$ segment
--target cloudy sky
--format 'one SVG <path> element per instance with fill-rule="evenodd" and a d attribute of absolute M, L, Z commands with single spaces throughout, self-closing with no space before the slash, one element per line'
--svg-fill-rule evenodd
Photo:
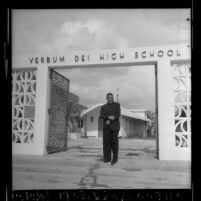
<path fill-rule="evenodd" d="M 49 53 L 88 50 L 126 48 L 130 48 L 163 45 L 179 44 L 183 43 L 190 42 L 190 23 L 185 19 L 190 18 L 190 9 L 93 9 L 88 9 L 44 10 L 40 9 L 38 10 L 13 10 L 12 17 L 12 49 L 13 53 L 21 54 L 26 53 Z M 119 88 L 120 102 L 125 106 L 129 108 L 146 108 L 154 109 L 155 105 L 154 69 L 153 66 L 137 66 L 133 67 L 128 67 L 87 69 L 61 70 L 60 72 L 71 80 L 70 90 L 80 96 L 80 102 L 88 106 L 105 101 L 105 93 L 112 91 L 116 97 L 116 88 Z"/>
<path fill-rule="evenodd" d="M 81 103 L 87 106 L 106 102 L 105 95 L 109 92 L 113 92 L 115 101 L 117 100 L 117 88 L 120 90 L 118 91 L 119 97 L 119 102 L 124 106 L 131 109 L 141 109 L 143 108 L 154 109 L 155 105 L 155 99 L 154 76 L 154 66 L 143 66 L 143 71 L 141 70 L 142 66 L 127 67 L 123 67 L 97 68 L 85 68 L 69 69 L 65 74 L 70 80 L 70 88 L 72 92 L 80 96 L 80 103 Z M 64 72 L 64 70 L 61 71 Z"/>

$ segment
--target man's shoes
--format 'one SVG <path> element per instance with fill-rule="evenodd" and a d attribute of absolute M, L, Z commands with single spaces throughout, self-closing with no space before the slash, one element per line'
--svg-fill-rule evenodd
<path fill-rule="evenodd" d="M 104 160 L 104 163 L 110 162 L 110 160 Z"/>
<path fill-rule="evenodd" d="M 118 162 L 116 161 L 111 161 L 111 166 L 116 165 L 114 164 Z"/>

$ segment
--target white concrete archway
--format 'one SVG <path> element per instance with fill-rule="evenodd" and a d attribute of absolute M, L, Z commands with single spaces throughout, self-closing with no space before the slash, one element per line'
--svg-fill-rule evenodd
<path fill-rule="evenodd" d="M 48 126 L 49 82 L 49 68 L 59 69 L 60 68 L 93 67 L 109 67 L 114 66 L 155 65 L 157 70 L 157 75 L 156 79 L 157 85 L 158 124 L 158 135 L 159 159 L 164 160 L 191 160 L 191 143 L 190 120 L 190 99 L 183 98 L 179 103 L 175 100 L 175 94 L 181 93 L 186 95 L 188 97 L 190 93 L 190 82 L 189 84 L 190 73 L 186 70 L 190 69 L 191 51 L 187 43 L 182 45 L 149 47 L 122 49 L 74 52 L 56 54 L 52 55 L 39 55 L 35 54 L 29 55 L 13 55 L 12 60 L 12 65 L 13 71 L 19 70 L 17 72 L 33 70 L 36 72 L 36 80 L 27 81 L 27 87 L 31 82 L 36 82 L 36 88 L 35 95 L 32 93 L 27 92 L 28 96 L 34 96 L 35 100 L 34 111 L 35 115 L 32 121 L 34 127 L 29 141 L 23 142 L 19 140 L 25 139 L 25 135 L 17 140 L 13 142 L 13 154 L 27 154 L 42 155 L 47 153 L 45 148 L 47 138 Z M 26 134 L 29 131 L 26 131 L 27 127 L 20 128 L 23 124 L 17 123 L 21 117 L 17 118 L 16 113 L 13 109 L 13 136 L 22 136 L 22 133 Z M 20 96 L 19 86 L 13 93 L 13 108 L 17 108 L 20 112 L 26 106 L 22 104 L 20 109 L 19 105 L 16 106 L 16 101 Z M 173 83 L 174 80 L 178 81 L 177 85 L 182 85 L 184 89 L 176 88 Z M 19 76 L 19 80 L 15 80 L 12 82 L 16 82 L 16 86 L 21 85 Z M 22 78 L 23 80 L 26 76 L 24 74 Z M 177 112 L 175 114 L 175 108 L 177 108 Z M 178 74 L 180 70 L 182 74 Z M 186 114 L 182 116 L 183 112 Z M 29 77 L 31 77 L 32 71 Z M 23 97 L 21 102 L 23 102 Z"/>

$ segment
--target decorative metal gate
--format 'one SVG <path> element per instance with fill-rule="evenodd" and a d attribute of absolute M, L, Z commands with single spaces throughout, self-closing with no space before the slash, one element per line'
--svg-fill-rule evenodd
<path fill-rule="evenodd" d="M 67 150 L 67 126 L 68 118 L 67 120 L 68 114 L 68 100 L 69 84 L 69 80 L 55 71 L 51 69 L 50 70 L 50 75 L 51 89 L 50 93 L 51 99 L 50 109 L 48 110 L 49 114 L 49 129 L 47 147 L 46 146 L 48 154 L 49 153 L 53 153 Z"/>

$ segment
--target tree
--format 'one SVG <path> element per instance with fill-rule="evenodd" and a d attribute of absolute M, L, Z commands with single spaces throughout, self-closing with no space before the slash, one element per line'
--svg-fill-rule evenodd
<path fill-rule="evenodd" d="M 81 108 L 79 104 L 77 103 L 69 102 L 68 111 L 69 109 L 68 115 L 69 113 L 68 120 L 68 127 L 70 132 L 80 132 L 79 125 L 78 127 L 79 123 L 80 117 L 82 109 Z"/>
<path fill-rule="evenodd" d="M 156 116 L 154 111 L 150 110 L 148 110 L 147 113 L 147 118 L 151 120 L 151 121 L 148 126 L 148 130 L 147 135 L 151 137 L 155 137 L 156 135 Z"/>

